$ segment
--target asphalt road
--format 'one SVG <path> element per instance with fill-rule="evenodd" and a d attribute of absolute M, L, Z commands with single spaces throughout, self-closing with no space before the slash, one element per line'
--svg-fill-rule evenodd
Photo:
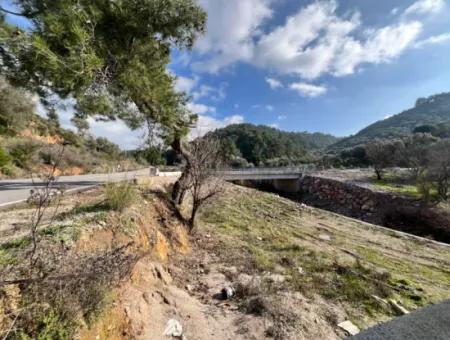
<path fill-rule="evenodd" d="M 450 299 L 439 304 L 424 308 L 407 315 L 395 319 L 387 323 L 378 325 L 360 333 L 352 338 L 354 340 L 446 340 L 450 339 Z"/>
<path fill-rule="evenodd" d="M 101 184 L 108 181 L 115 181 L 128 180 L 139 177 L 148 176 L 151 171 L 147 168 L 135 171 L 101 174 L 92 174 L 73 176 L 61 176 L 57 178 L 56 186 L 64 189 L 65 190 L 78 190 Z M 27 199 L 31 189 L 45 185 L 40 179 L 13 179 L 9 180 L 0 180 L 0 208 L 21 202 Z"/>

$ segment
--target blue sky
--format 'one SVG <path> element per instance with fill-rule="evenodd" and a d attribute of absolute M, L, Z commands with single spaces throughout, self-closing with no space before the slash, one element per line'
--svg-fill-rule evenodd
<path fill-rule="evenodd" d="M 200 115 L 199 128 L 191 133 L 198 136 L 209 130 L 232 123 L 245 122 L 275 126 L 288 131 L 320 131 L 342 136 L 352 134 L 369 124 L 413 106 L 417 98 L 450 90 L 450 4 L 444 0 L 389 1 L 359 0 L 328 0 L 312 1 L 290 0 L 198 0 L 208 13 L 207 33 L 198 41 L 192 52 L 174 51 L 170 71 L 179 76 L 177 87 L 189 93 L 193 99 L 189 107 Z M 130 134 L 121 123 L 93 123 L 93 133 L 107 136 L 128 149 L 136 144 L 136 134 Z"/>

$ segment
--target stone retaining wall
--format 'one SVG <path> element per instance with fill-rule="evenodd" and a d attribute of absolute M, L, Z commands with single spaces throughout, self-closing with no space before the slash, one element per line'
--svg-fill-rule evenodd
<path fill-rule="evenodd" d="M 353 184 L 326 178 L 313 176 L 304 176 L 299 181 L 299 191 L 302 201 L 309 204 L 346 215 L 368 221 L 374 223 L 381 223 L 385 212 L 392 207 L 402 207 L 415 206 L 418 204 L 412 199 L 383 192 L 379 192 Z"/>

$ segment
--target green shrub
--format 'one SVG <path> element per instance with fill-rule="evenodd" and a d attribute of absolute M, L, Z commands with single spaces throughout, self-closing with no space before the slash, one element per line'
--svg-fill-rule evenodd
<path fill-rule="evenodd" d="M 7 166 L 10 163 L 11 159 L 11 158 L 5 150 L 1 147 L 0 148 L 0 168 Z"/>
<path fill-rule="evenodd" d="M 39 146 L 37 142 L 26 140 L 17 143 L 11 146 L 9 152 L 12 158 L 13 163 L 17 166 L 24 169 L 28 169 L 30 167 L 33 155 Z"/>
<path fill-rule="evenodd" d="M 110 182 L 105 185 L 105 200 L 110 209 L 118 211 L 122 211 L 129 207 L 134 203 L 135 203 L 138 197 L 138 193 L 132 184 L 126 181 L 117 183 Z"/>

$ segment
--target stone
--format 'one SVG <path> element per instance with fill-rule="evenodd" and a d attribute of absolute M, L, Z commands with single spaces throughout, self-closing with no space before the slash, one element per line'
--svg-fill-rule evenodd
<path fill-rule="evenodd" d="M 399 315 L 404 315 L 409 314 L 409 311 L 407 310 L 397 302 L 394 300 L 391 299 L 388 301 L 394 311 Z"/>
<path fill-rule="evenodd" d="M 283 283 L 285 281 L 285 277 L 283 275 L 279 274 L 271 274 L 266 276 L 265 275 L 265 279 L 274 283 Z"/>
<path fill-rule="evenodd" d="M 348 333 L 349 335 L 353 336 L 359 333 L 360 331 L 358 327 L 351 322 L 352 321 L 347 320 L 338 324 L 338 327 L 342 329 Z"/>
<path fill-rule="evenodd" d="M 331 241 L 331 236 L 327 234 L 320 234 L 319 237 L 320 240 L 325 241 Z"/>
<path fill-rule="evenodd" d="M 253 278 L 253 277 L 247 274 L 243 273 L 241 273 L 237 278 L 238 285 L 239 284 L 243 286 L 247 286 L 248 285 L 252 282 Z"/>
<path fill-rule="evenodd" d="M 166 322 L 166 327 L 164 331 L 163 335 L 170 337 L 182 337 L 183 335 L 183 329 L 181 323 L 174 319 L 169 319 L 167 323 Z"/>
<path fill-rule="evenodd" d="M 298 267 L 297 270 L 300 275 L 306 274 L 305 273 L 305 272 L 303 268 L 302 267 Z"/>
<path fill-rule="evenodd" d="M 156 272 L 156 277 L 161 280 L 164 284 L 168 285 L 172 283 L 172 279 L 169 273 L 165 271 L 163 267 L 159 264 L 155 264 L 154 266 L 155 274 Z"/>

